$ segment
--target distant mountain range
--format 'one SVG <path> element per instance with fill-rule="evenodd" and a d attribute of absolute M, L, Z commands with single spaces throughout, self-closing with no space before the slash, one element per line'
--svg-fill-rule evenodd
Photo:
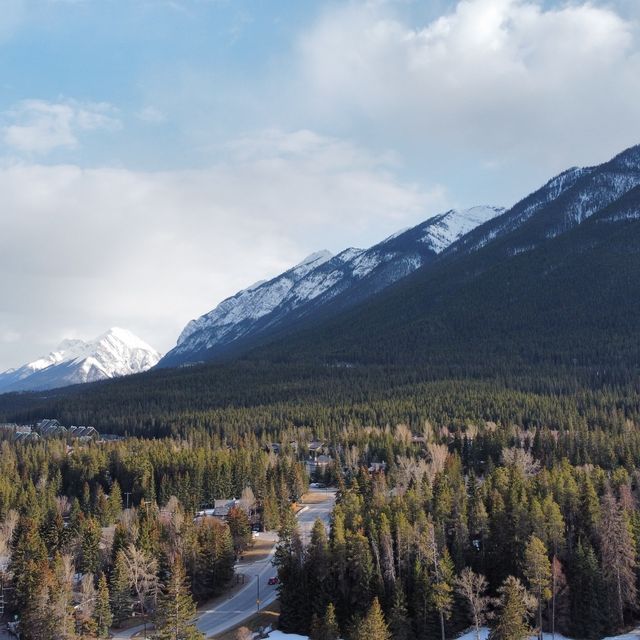
<path fill-rule="evenodd" d="M 108 379 L 146 371 L 156 365 L 160 359 L 160 354 L 147 344 L 130 332 L 119 328 L 112 328 L 94 340 L 87 342 L 80 340 L 64 340 L 57 349 L 43 357 L 17 368 L 0 373 L 0 392 L 49 389 L 71 385 Z"/>
<path fill-rule="evenodd" d="M 368 249 L 349 248 L 334 256 L 326 250 L 314 253 L 293 268 L 268 281 L 258 283 L 221 302 L 215 309 L 188 324 L 180 335 L 176 347 L 163 358 L 160 365 L 167 367 L 208 360 L 237 352 L 293 325 L 303 319 L 325 314 L 330 306 L 332 312 L 350 307 L 369 298 L 420 268 L 431 263 L 446 249 L 478 226 L 502 214 L 504 209 L 488 206 L 479 206 L 465 210 L 451 210 L 433 217 L 410 229 L 397 233 Z"/>
<path fill-rule="evenodd" d="M 154 397 L 155 381 L 169 379 L 206 395 L 208 367 L 192 368 L 181 374 L 180 367 L 199 363 L 239 361 L 253 371 L 264 365 L 264 375 L 276 375 L 270 365 L 286 367 L 291 363 L 308 367 L 348 367 L 378 365 L 433 378 L 454 376 L 521 375 L 525 371 L 581 368 L 601 381 L 640 366 L 640 145 L 627 150 L 602 165 L 565 171 L 507 210 L 489 206 L 449 211 L 390 237 L 369 249 L 348 249 L 334 256 L 322 250 L 275 278 L 240 291 L 185 327 L 175 347 L 162 360 L 148 345 L 133 347 L 132 340 L 120 341 L 111 333 L 115 346 L 102 349 L 103 337 L 90 345 L 67 343 L 48 357 L 0 376 L 0 391 L 39 389 L 107 378 L 146 370 L 176 368 L 174 373 L 158 371 L 145 377 L 145 396 L 136 395 L 138 404 Z M 105 386 L 105 395 L 121 385 L 134 395 L 138 378 Z M 231 382 L 224 385 L 224 397 L 231 403 L 238 393 Z M 207 407 L 207 395 L 196 401 Z"/>

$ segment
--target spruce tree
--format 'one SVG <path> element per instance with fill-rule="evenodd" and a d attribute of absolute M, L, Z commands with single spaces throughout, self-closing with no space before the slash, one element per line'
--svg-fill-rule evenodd
<path fill-rule="evenodd" d="M 311 625 L 310 640 L 338 640 L 339 636 L 339 629 L 336 618 L 334 605 L 329 602 L 323 617 L 321 618 L 316 614 L 314 614 Z"/>
<path fill-rule="evenodd" d="M 530 595 L 518 579 L 509 575 L 499 590 L 500 602 L 496 625 L 490 630 L 489 640 L 525 640 L 531 634 L 531 629 L 528 623 L 531 609 L 536 605 Z"/>
<path fill-rule="evenodd" d="M 604 619 L 606 608 L 602 606 L 602 602 L 606 599 L 606 595 L 598 562 L 592 546 L 587 542 L 579 541 L 576 550 L 571 559 L 569 566 L 571 570 L 570 608 L 571 634 L 576 637 L 583 638 L 598 638 L 604 636 Z"/>
<path fill-rule="evenodd" d="M 101 557 L 100 547 L 101 535 L 101 528 L 99 522 L 92 517 L 88 517 L 82 523 L 80 532 L 81 544 L 81 560 L 78 568 L 81 573 L 85 574 L 89 573 L 94 574 L 100 569 Z"/>
<path fill-rule="evenodd" d="M 279 578 L 278 593 L 281 607 L 280 616 L 280 625 L 282 629 L 289 632 L 307 633 L 310 621 L 310 613 L 308 609 L 308 596 L 304 571 L 304 549 L 295 517 L 291 520 L 285 517 L 285 522 L 280 531 L 280 539 L 275 552 L 274 564 L 277 568 Z"/>
<path fill-rule="evenodd" d="M 204 634 L 199 632 L 193 621 L 196 611 L 195 605 L 187 586 L 186 574 L 182 560 L 178 555 L 172 564 L 168 583 L 162 591 L 160 596 L 155 618 L 156 631 L 153 636 L 154 640 L 200 640 L 205 638 Z"/>
<path fill-rule="evenodd" d="M 331 596 L 331 586 L 329 582 L 330 560 L 327 536 L 324 523 L 318 519 L 314 523 L 309 544 L 306 550 L 306 556 L 304 568 L 307 577 L 308 591 L 309 595 L 312 600 L 312 611 L 320 617 L 324 615 Z"/>
<path fill-rule="evenodd" d="M 372 605 L 364 618 L 357 625 L 352 640 L 393 640 L 386 623 L 379 603 L 378 598 L 374 598 Z"/>
<path fill-rule="evenodd" d="M 124 551 L 119 551 L 116 556 L 115 562 L 111 574 L 109 588 L 110 605 L 113 618 L 113 623 L 118 626 L 131 616 L 132 608 L 132 604 L 131 589 L 129 583 L 125 558 Z"/>
<path fill-rule="evenodd" d="M 391 609 L 388 618 L 388 625 L 391 636 L 394 640 L 410 640 L 413 636 L 407 609 L 404 591 L 401 584 L 397 581 L 394 590 Z"/>
<path fill-rule="evenodd" d="M 538 637 L 542 640 L 543 635 L 542 626 L 542 615 L 543 603 L 549 599 L 552 594 L 550 589 L 552 575 L 551 566 L 544 543 L 536 536 L 532 535 L 529 540 L 525 549 L 524 568 L 524 573 L 532 590 L 536 597 L 538 602 Z"/>
<path fill-rule="evenodd" d="M 102 572 L 99 577 L 96 603 L 94 613 L 94 617 L 96 624 L 96 633 L 99 638 L 109 638 L 109 629 L 112 623 L 113 619 L 110 606 L 110 596 L 106 576 Z"/>

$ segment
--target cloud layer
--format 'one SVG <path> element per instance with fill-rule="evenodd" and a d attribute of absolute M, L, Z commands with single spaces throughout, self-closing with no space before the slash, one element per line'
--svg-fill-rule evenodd
<path fill-rule="evenodd" d="M 350 0 L 334 3 L 201 2 L 88 2 L 68 0 L 8 0 L 0 24 L 0 73 L 4 80 L 0 109 L 0 370 L 38 355 L 66 336 L 93 337 L 111 325 L 126 326 L 161 350 L 169 349 L 184 324 L 241 287 L 280 271 L 312 251 L 368 244 L 449 206 L 507 205 L 569 165 L 598 163 L 640 140 L 640 11 L 637 0 L 442 0 L 425 4 L 394 0 Z"/>
<path fill-rule="evenodd" d="M 558 167 L 581 151 L 583 156 L 599 159 L 640 139 L 637 101 L 640 96 L 640 61 L 636 23 L 622 18 L 609 6 L 598 6 L 592 2 L 564 4 L 544 10 L 540 3 L 527 0 L 461 0 L 452 11 L 423 26 L 411 25 L 392 12 L 393 4 L 377 2 L 350 3 L 327 11 L 299 40 L 302 73 L 307 81 L 311 105 L 328 119 L 350 115 L 354 118 L 385 125 L 385 130 L 398 141 L 418 140 L 425 145 L 452 148 L 467 156 L 473 150 L 488 161 L 506 162 L 514 158 Z"/>
<path fill-rule="evenodd" d="M 210 309 L 223 298 L 265 276 L 277 274 L 311 251 L 324 247 L 339 251 L 347 242 L 368 244 L 378 240 L 382 229 L 386 234 L 444 206 L 441 189 L 426 190 L 397 180 L 386 158 L 378 158 L 353 145 L 305 131 L 287 133 L 271 130 L 227 144 L 225 162 L 207 169 L 166 172 L 137 172 L 124 169 L 84 169 L 71 165 L 12 165 L 0 169 L 0 189 L 6 214 L 0 220 L 0 368 L 18 364 L 28 343 L 36 357 L 66 335 L 93 336 L 113 325 L 126 326 L 160 349 L 168 349 L 188 320 Z"/>

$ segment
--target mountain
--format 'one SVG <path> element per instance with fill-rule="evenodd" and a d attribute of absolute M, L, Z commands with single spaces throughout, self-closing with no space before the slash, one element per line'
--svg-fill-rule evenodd
<path fill-rule="evenodd" d="M 570 170 L 556 177 L 503 214 L 479 226 L 447 248 L 429 268 L 418 271 L 364 303 L 310 328 L 305 328 L 256 350 L 251 356 L 256 359 L 335 363 L 425 366 L 434 371 L 471 375 L 553 365 L 560 367 L 585 366 L 596 372 L 626 369 L 640 365 L 640 342 L 637 338 L 637 327 L 640 322 L 640 147 L 632 147 L 600 166 Z"/>
<path fill-rule="evenodd" d="M 627 420 L 640 420 L 640 339 L 640 147 L 633 147 L 600 166 L 570 170 L 554 178 L 511 208 L 429 255 L 429 263 L 351 306 L 341 301 L 359 289 L 353 285 L 308 316 L 266 336 L 248 349 L 226 359 L 191 367 L 161 368 L 136 376 L 37 394 L 6 394 L 0 397 L 0 420 L 31 421 L 45 415 L 138 435 L 183 434 L 196 423 L 216 433 L 263 432 L 278 426 L 303 425 L 324 433 L 351 424 L 365 426 L 403 423 L 420 432 L 427 421 L 457 427 L 488 420 L 507 425 L 557 427 L 568 422 L 584 430 L 574 444 L 577 457 L 594 429 L 605 423 L 625 435 Z M 627 459 L 627 450 L 610 450 L 608 442 L 600 442 L 609 459 Z M 329 265 L 334 257 L 322 256 L 322 264 L 308 265 L 307 273 Z M 402 233 L 386 241 L 401 241 Z"/>
<path fill-rule="evenodd" d="M 16 369 L 11 369 L 0 374 L 0 393 L 12 391 L 41 390 L 108 379 L 146 371 L 157 364 L 161 356 L 147 344 L 130 332 L 119 328 L 113 328 L 94 340 L 87 342 L 80 340 L 64 340 L 56 350 L 45 356 Z"/>
<path fill-rule="evenodd" d="M 583 168 L 574 167 L 553 178 L 539 189 L 519 202 L 502 216 L 476 228 L 460 241 L 450 247 L 448 254 L 458 254 L 476 251 L 490 243 L 499 248 L 503 257 L 528 251 L 569 230 L 616 201 L 629 191 L 640 184 L 640 145 L 626 150 L 602 165 Z M 501 243 L 494 242 L 503 239 Z"/>
<path fill-rule="evenodd" d="M 266 282 L 260 282 L 221 302 L 215 309 L 188 324 L 179 337 L 176 347 L 163 358 L 160 366 L 172 366 L 211 359 L 222 354 L 230 354 L 254 345 L 261 338 L 282 330 L 304 318 L 326 313 L 331 301 L 331 313 L 350 307 L 372 296 L 423 266 L 432 262 L 448 247 L 476 227 L 500 215 L 505 209 L 486 206 L 462 210 L 451 210 L 433 217 L 410 229 L 397 233 L 368 249 L 349 248 L 334 256 L 327 251 L 315 253 L 284 273 Z"/>

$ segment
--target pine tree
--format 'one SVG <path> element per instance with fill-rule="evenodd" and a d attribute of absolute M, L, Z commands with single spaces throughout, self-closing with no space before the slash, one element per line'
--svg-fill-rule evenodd
<path fill-rule="evenodd" d="M 339 636 L 339 629 L 336 618 L 334 605 L 329 603 L 322 618 L 314 614 L 311 627 L 310 640 L 338 640 Z"/>
<path fill-rule="evenodd" d="M 393 640 L 384 618 L 378 599 L 374 598 L 372 605 L 364 618 L 357 626 L 354 634 L 351 640 Z"/>
<path fill-rule="evenodd" d="M 100 549 L 101 529 L 99 522 L 92 517 L 88 517 L 82 523 L 80 532 L 81 542 L 81 560 L 78 568 L 81 573 L 85 574 L 87 573 L 94 574 L 100 569 L 101 557 Z"/>
<path fill-rule="evenodd" d="M 113 619 L 110 606 L 110 596 L 106 576 L 102 572 L 99 577 L 96 603 L 94 612 L 94 616 L 96 624 L 96 633 L 99 638 L 109 638 L 109 632 Z"/>
<path fill-rule="evenodd" d="M 169 581 L 160 596 L 156 614 L 156 631 L 153 636 L 154 640 L 202 640 L 205 636 L 196 627 L 193 621 L 196 611 L 195 605 L 187 586 L 186 574 L 182 560 L 178 555 L 172 564 Z"/>
<path fill-rule="evenodd" d="M 311 539 L 306 551 L 306 557 L 304 569 L 306 574 L 309 594 L 312 600 L 312 611 L 319 616 L 323 616 L 329 602 L 331 586 L 329 582 L 330 560 L 327 536 L 324 523 L 319 519 L 314 522 L 311 534 Z"/>
<path fill-rule="evenodd" d="M 391 609 L 388 618 L 388 625 L 391 636 L 394 640 L 410 640 L 413 636 L 407 609 L 405 594 L 401 584 L 397 581 L 394 590 Z"/>
<path fill-rule="evenodd" d="M 527 591 L 517 578 L 509 575 L 499 590 L 500 602 L 496 625 L 490 630 L 489 640 L 525 640 L 529 635 L 531 631 L 528 621 L 531 609 L 535 606 L 535 602 Z"/>
<path fill-rule="evenodd" d="M 116 557 L 113 569 L 111 573 L 109 586 L 110 606 L 113 618 L 113 623 L 118 626 L 131 616 L 132 606 L 131 589 L 129 583 L 125 558 L 124 551 L 119 551 Z"/>
<path fill-rule="evenodd" d="M 593 547 L 587 542 L 579 541 L 575 553 L 572 557 L 569 566 L 571 570 L 570 610 L 571 634 L 576 637 L 598 638 L 604 636 L 604 613 L 606 609 L 602 604 L 606 596 L 601 574 Z"/>
<path fill-rule="evenodd" d="M 47 551 L 40 535 L 35 521 L 30 518 L 22 517 L 19 522 L 14 535 L 15 542 L 9 568 L 14 577 L 14 606 L 19 611 L 23 611 L 40 585 L 41 573 L 43 566 L 47 566 Z"/>
<path fill-rule="evenodd" d="M 552 574 L 551 570 L 551 566 L 544 543 L 533 534 L 529 540 L 525 549 L 524 568 L 524 573 L 527 580 L 538 601 L 538 637 L 542 640 L 543 635 L 542 626 L 542 615 L 543 603 L 549 599 L 552 595 L 550 590 Z"/>

